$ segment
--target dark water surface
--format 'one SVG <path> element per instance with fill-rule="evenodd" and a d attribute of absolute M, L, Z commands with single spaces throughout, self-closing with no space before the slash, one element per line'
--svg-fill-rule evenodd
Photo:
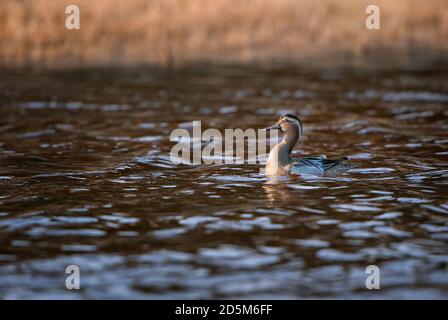
<path fill-rule="evenodd" d="M 180 70 L 171 72 L 150 69 L 132 70 L 94 70 L 29 74 L 6 71 L 0 74 L 0 298 L 10 298 L 382 298 L 448 298 L 448 93 L 447 72 L 403 72 L 359 73 L 338 71 L 268 70 L 228 67 Z M 259 173 L 260 165 L 187 166 L 173 164 L 169 159 L 171 130 L 179 127 L 190 128 L 192 120 L 201 120 L 204 128 L 262 128 L 272 124 L 285 111 L 301 116 L 306 134 L 294 152 L 305 155 L 347 156 L 361 166 L 338 178 L 296 177 L 270 181 Z M 77 264 L 81 271 L 81 291 L 75 292 L 65 289 L 65 267 L 70 264 Z M 371 264 L 381 267 L 381 290 L 373 291 L 365 289 L 366 267 Z"/>

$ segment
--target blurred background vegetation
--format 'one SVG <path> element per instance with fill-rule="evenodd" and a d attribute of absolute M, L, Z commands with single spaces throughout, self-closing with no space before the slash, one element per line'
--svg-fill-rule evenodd
<path fill-rule="evenodd" d="M 343 0 L 151 0 L 0 0 L 0 67 L 71 68 L 75 67 L 149 64 L 164 66 L 178 66 L 205 62 L 271 65 L 281 63 L 362 63 L 376 61 L 387 65 L 428 63 L 435 64 L 447 61 L 448 41 L 448 0 Z M 375 4 L 381 8 L 381 30 L 367 30 L 364 23 L 367 16 L 365 10 L 368 4 Z M 66 14 L 65 7 L 71 4 L 79 5 L 81 12 L 81 29 L 69 31 L 65 27 Z"/>

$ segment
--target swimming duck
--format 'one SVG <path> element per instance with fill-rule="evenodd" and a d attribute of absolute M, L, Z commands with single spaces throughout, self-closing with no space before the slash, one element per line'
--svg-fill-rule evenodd
<path fill-rule="evenodd" d="M 340 158 L 332 160 L 327 159 L 325 155 L 314 157 L 299 158 L 295 159 L 290 157 L 291 152 L 293 148 L 297 143 L 300 137 L 303 133 L 303 128 L 301 120 L 297 117 L 291 114 L 285 114 L 280 117 L 276 124 L 264 130 L 279 130 L 284 134 L 282 141 L 273 148 L 270 152 L 266 163 L 265 172 L 266 176 L 276 176 L 292 174 L 307 174 L 323 176 L 331 176 L 345 172 L 354 167 L 356 165 L 346 162 L 347 158 Z"/>

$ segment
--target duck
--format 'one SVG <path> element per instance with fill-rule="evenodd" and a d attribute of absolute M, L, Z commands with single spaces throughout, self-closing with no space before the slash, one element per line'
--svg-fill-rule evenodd
<path fill-rule="evenodd" d="M 280 116 L 277 122 L 272 126 L 265 128 L 266 131 L 274 130 L 278 130 L 283 133 L 283 139 L 270 152 L 265 165 L 265 175 L 269 177 L 290 175 L 292 174 L 299 175 L 303 174 L 321 176 L 333 176 L 344 173 L 357 165 L 349 162 L 347 157 L 333 159 L 329 159 L 324 155 L 300 158 L 291 158 L 291 151 L 298 142 L 301 135 L 303 135 L 303 128 L 302 121 L 296 116 L 292 114 L 285 114 Z"/>

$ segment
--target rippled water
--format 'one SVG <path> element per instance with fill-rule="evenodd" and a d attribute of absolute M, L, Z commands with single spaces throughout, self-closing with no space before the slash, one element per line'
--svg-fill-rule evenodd
<path fill-rule="evenodd" d="M 0 84 L 0 298 L 369 298 L 448 298 L 448 120 L 448 91 L 447 74 L 442 72 L 377 72 L 319 71 L 294 69 L 270 70 L 228 67 L 179 70 L 175 72 L 149 69 L 133 70 L 93 70 L 29 74 L 20 72 L 1 72 Z M 177 127 L 191 128 L 191 120 L 201 120 L 204 128 L 262 128 L 272 124 L 279 114 L 293 112 L 304 121 L 305 135 L 295 151 L 297 155 L 347 156 L 360 165 L 348 174 L 336 178 L 296 177 L 269 180 L 259 173 L 261 165 L 188 166 L 172 164 L 169 157 L 171 131 Z M 77 264 L 81 271 L 81 290 L 76 292 L 65 290 L 65 266 Z M 366 267 L 371 264 L 380 266 L 381 290 L 365 289 Z"/>

